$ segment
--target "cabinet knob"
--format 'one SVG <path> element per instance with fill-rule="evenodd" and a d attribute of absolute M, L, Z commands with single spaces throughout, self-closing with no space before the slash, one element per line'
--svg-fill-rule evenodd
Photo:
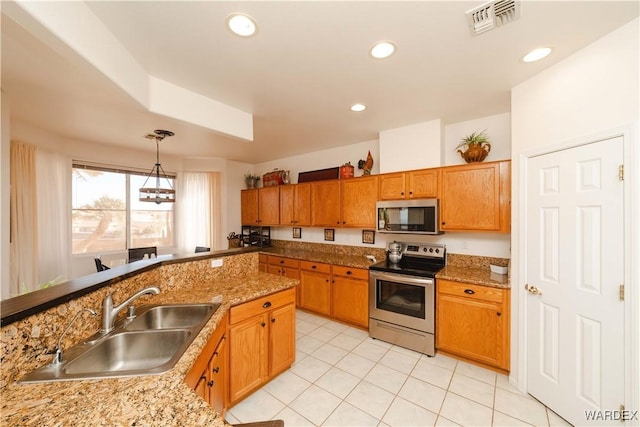
<path fill-rule="evenodd" d="M 400 195 L 403 196 L 406 194 L 403 192 L 402 191 Z"/>
<path fill-rule="evenodd" d="M 328 283 L 329 283 L 329 279 L 325 279 L 325 282 Z"/>
<path fill-rule="evenodd" d="M 471 295 L 475 294 L 475 291 L 474 291 L 470 289 L 466 289 L 465 288 L 464 293 Z"/>
<path fill-rule="evenodd" d="M 217 367 L 213 369 L 212 368 L 212 372 L 217 373 L 219 372 L 219 367 Z"/>
<path fill-rule="evenodd" d="M 345 273 L 348 275 L 352 275 L 353 274 L 352 271 L 349 270 Z"/>
<path fill-rule="evenodd" d="M 276 318 L 272 318 L 271 321 L 273 323 L 277 322 L 276 321 Z"/>
<path fill-rule="evenodd" d="M 446 222 L 442 221 L 441 225 L 442 223 L 442 225 L 446 225 Z"/>
<path fill-rule="evenodd" d="M 263 304 L 263 308 L 266 308 L 264 309 L 271 307 L 272 304 L 270 304 L 272 303 L 268 301 Z"/>
<path fill-rule="evenodd" d="M 284 264 L 284 260 L 280 260 L 280 262 L 279 260 L 280 264 Z"/>
<path fill-rule="evenodd" d="M 263 321 L 261 324 L 262 327 L 265 327 L 266 325 L 265 321 L 264 323 Z"/>
<path fill-rule="evenodd" d="M 214 383 L 214 381 L 212 380 L 207 383 L 207 384 L 209 387 L 213 387 Z"/>
<path fill-rule="evenodd" d="M 311 265 L 313 266 L 310 268 L 315 269 L 318 267 L 316 265 Z"/>
<path fill-rule="evenodd" d="M 496 312 L 497 316 L 501 316 L 501 312 L 497 312 L 497 314 Z"/>

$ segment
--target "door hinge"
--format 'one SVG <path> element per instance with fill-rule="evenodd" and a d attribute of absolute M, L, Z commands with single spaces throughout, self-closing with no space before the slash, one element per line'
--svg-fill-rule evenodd
<path fill-rule="evenodd" d="M 624 179 L 624 165 L 619 165 L 619 169 L 618 173 L 619 181 L 623 181 Z"/>
<path fill-rule="evenodd" d="M 619 286 L 619 297 L 620 301 L 624 301 L 625 294 L 624 290 L 624 286 L 623 284 Z"/>

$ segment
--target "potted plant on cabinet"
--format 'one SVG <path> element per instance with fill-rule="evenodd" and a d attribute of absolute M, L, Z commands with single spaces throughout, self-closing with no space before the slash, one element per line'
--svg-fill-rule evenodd
<path fill-rule="evenodd" d="M 462 139 L 460 144 L 456 147 L 457 151 L 467 163 L 477 162 L 481 162 L 486 158 L 490 151 L 491 145 L 484 131 L 480 132 L 474 132 Z M 465 151 L 460 150 L 464 147 L 466 147 Z"/>
<path fill-rule="evenodd" d="M 251 173 L 247 173 L 246 175 L 245 173 L 245 181 L 248 189 L 257 188 L 258 183 L 261 179 L 259 175 L 256 175 Z"/>

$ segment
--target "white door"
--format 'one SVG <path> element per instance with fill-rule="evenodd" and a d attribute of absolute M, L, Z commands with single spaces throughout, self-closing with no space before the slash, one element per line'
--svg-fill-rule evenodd
<path fill-rule="evenodd" d="M 620 299 L 619 290 L 624 278 L 623 199 L 623 183 L 619 178 L 619 167 L 623 161 L 623 139 L 619 137 L 530 158 L 527 163 L 527 232 L 526 281 L 529 291 L 527 298 L 527 358 L 528 392 L 574 425 L 611 425 L 614 419 L 604 411 L 617 411 L 624 402 L 624 304 Z M 600 421 L 589 421 L 592 416 L 599 416 Z"/>

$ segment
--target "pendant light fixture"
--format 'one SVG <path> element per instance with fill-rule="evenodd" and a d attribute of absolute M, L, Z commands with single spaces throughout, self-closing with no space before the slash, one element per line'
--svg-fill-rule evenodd
<path fill-rule="evenodd" d="M 159 142 L 168 136 L 174 136 L 175 134 L 169 130 L 154 130 L 154 134 L 147 134 L 145 138 L 150 139 L 154 139 L 156 143 L 156 163 L 149 174 L 143 185 L 139 190 L 139 202 L 153 202 L 157 204 L 165 202 L 171 203 L 175 202 L 175 192 L 168 177 L 161 166 L 159 159 Z M 155 187 L 147 187 L 147 183 L 151 178 L 155 178 L 156 183 Z M 161 178 L 164 178 L 168 182 L 168 187 L 161 187 Z"/>

